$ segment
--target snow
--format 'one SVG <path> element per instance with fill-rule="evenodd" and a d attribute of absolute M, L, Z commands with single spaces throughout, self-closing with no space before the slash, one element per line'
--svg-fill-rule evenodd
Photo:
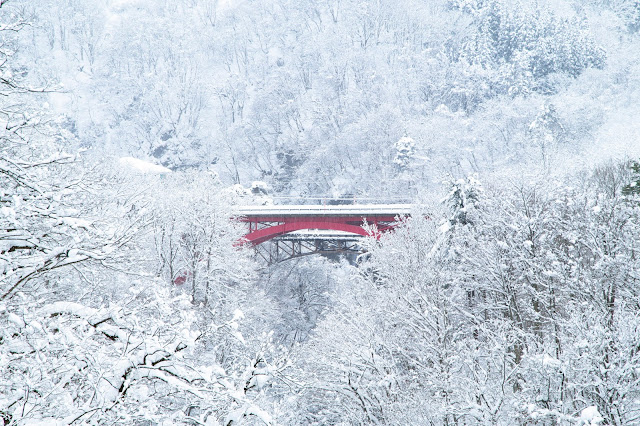
<path fill-rule="evenodd" d="M 17 0 L 3 20 L 3 120 L 0 172 L 0 413 L 13 414 L 12 424 L 219 424 L 226 417 L 238 424 L 356 423 L 437 424 L 451 414 L 478 424 L 543 423 L 601 425 L 608 400 L 623 424 L 635 423 L 640 408 L 637 391 L 639 318 L 631 300 L 608 304 L 612 275 L 621 295 L 634 294 L 639 263 L 635 248 L 640 235 L 637 206 L 619 198 L 617 187 L 640 185 L 623 167 L 640 156 L 638 17 L 630 1 L 593 2 L 578 11 L 570 1 L 510 2 L 503 0 L 431 2 L 255 2 L 236 0 L 185 1 L 123 0 L 66 2 Z M 292 215 L 304 228 L 277 238 L 349 241 L 367 251 L 356 264 L 350 255 L 328 259 L 309 257 L 267 267 L 258 253 L 236 243 L 248 225 L 227 220 L 236 203 L 235 220 L 245 215 L 264 223 Z M 348 232 L 316 229 L 310 218 L 390 221 L 413 213 L 414 219 L 379 242 Z M 26 31 L 8 32 L 7 27 L 26 3 L 34 17 Z M 360 205 L 272 205 L 275 198 L 283 203 L 320 204 L 331 196 Z M 363 204 L 408 202 L 421 199 L 433 220 L 425 221 L 410 204 Z M 50 81 L 52 90 L 34 96 L 19 89 Z M 616 348 L 614 363 L 602 363 L 603 341 Z M 447 204 L 437 202 L 448 191 L 438 184 L 444 179 L 451 185 Z M 586 168 L 616 158 L 615 168 Z M 185 282 L 183 287 L 168 285 L 177 272 Z M 452 55 L 441 53 L 442 45 L 452 46 Z M 519 361 L 519 340 L 527 345 Z"/>
<path fill-rule="evenodd" d="M 13 323 L 20 328 L 24 328 L 25 326 L 25 322 L 19 317 L 14 313 L 9 313 L 7 317 L 8 320 Z"/>
<path fill-rule="evenodd" d="M 61 219 L 62 223 L 63 223 L 75 229 L 81 228 L 86 229 L 88 230 L 91 226 L 91 222 L 87 220 L 77 218 L 69 217 L 62 217 Z"/>
<path fill-rule="evenodd" d="M 359 240 L 366 237 L 361 235 L 345 231 L 339 231 L 319 229 L 302 229 L 304 230 L 293 231 L 274 238 L 277 240 L 294 240 L 296 241 L 302 238 L 307 239 L 327 240 L 334 241 L 340 240 L 341 241 L 350 241 Z"/>
<path fill-rule="evenodd" d="M 57 314 L 67 313 L 76 316 L 85 320 L 92 324 L 98 324 L 97 329 L 106 335 L 116 337 L 121 341 L 127 341 L 127 331 L 102 321 L 106 319 L 116 317 L 110 312 L 103 309 L 99 310 L 82 305 L 77 303 L 61 301 L 44 306 L 41 310 L 42 314 L 51 316 Z"/>
<path fill-rule="evenodd" d="M 41 419 L 28 419 L 21 422 L 20 424 L 24 426 L 61 426 L 69 424 L 62 420 L 54 418 L 43 418 Z"/>
<path fill-rule="evenodd" d="M 1 207 L 0 210 L 0 215 L 10 219 L 15 219 L 16 215 L 15 211 L 13 208 L 7 207 Z"/>
<path fill-rule="evenodd" d="M 441 233 L 446 233 L 451 230 L 451 222 L 448 220 L 446 220 L 442 222 L 442 223 L 438 228 Z"/>
<path fill-rule="evenodd" d="M 139 172 L 146 173 L 155 174 L 170 173 L 171 170 L 163 166 L 154 164 L 146 161 L 131 157 L 123 157 L 119 159 L 120 164 L 126 166 Z"/>
<path fill-rule="evenodd" d="M 596 406 L 589 406 L 581 411 L 579 425 L 592 426 L 596 426 L 604 420 L 598 410 Z"/>
<path fill-rule="evenodd" d="M 224 423 L 226 425 L 232 424 L 231 425 L 240 423 L 243 417 L 252 415 L 258 418 L 268 425 L 271 425 L 273 422 L 272 416 L 263 410 L 256 406 L 250 404 L 246 404 L 246 405 L 229 413 L 226 417 Z"/>
<path fill-rule="evenodd" d="M 238 321 L 244 319 L 245 317 L 244 313 L 240 309 L 236 309 L 233 314 L 233 318 L 232 321 Z"/>
<path fill-rule="evenodd" d="M 270 192 L 271 190 L 270 186 L 265 182 L 263 181 L 253 181 L 251 185 L 251 192 L 255 194 L 266 194 Z"/>
<path fill-rule="evenodd" d="M 236 213 L 242 216 L 300 216 L 311 215 L 316 216 L 320 215 L 325 216 L 355 215 L 364 217 L 378 215 L 390 216 L 405 215 L 410 215 L 413 207 L 411 204 L 365 204 L 361 205 L 355 204 L 353 205 L 338 205 L 334 206 L 310 205 L 289 205 L 267 206 L 244 206 L 236 209 Z"/>
<path fill-rule="evenodd" d="M 549 354 L 544 354 L 542 360 L 542 365 L 547 368 L 555 369 L 559 369 L 561 366 L 561 362 L 557 359 L 548 355 Z"/>
<path fill-rule="evenodd" d="M 237 330 L 236 331 L 233 327 L 233 325 L 238 325 L 234 323 L 231 324 L 232 329 L 230 330 L 230 334 L 237 339 L 240 343 L 245 344 L 246 344 L 246 342 L 242 333 Z"/>
<path fill-rule="evenodd" d="M 259 418 L 265 423 L 268 425 L 272 424 L 273 420 L 271 415 L 270 415 L 266 412 L 258 407 L 254 405 L 252 405 L 246 410 L 247 414 L 253 415 Z"/>
<path fill-rule="evenodd" d="M 0 252 L 5 252 L 9 251 L 12 247 L 33 247 L 33 243 L 23 240 L 15 240 L 10 239 L 6 240 L 0 240 Z"/>

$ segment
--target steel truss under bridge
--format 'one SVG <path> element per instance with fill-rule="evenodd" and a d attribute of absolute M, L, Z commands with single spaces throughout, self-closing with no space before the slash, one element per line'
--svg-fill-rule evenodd
<path fill-rule="evenodd" d="M 352 234 L 347 234 L 327 233 L 320 230 L 308 230 L 304 231 L 299 231 L 274 238 L 264 243 L 254 246 L 257 255 L 267 262 L 269 265 L 296 258 L 317 254 L 325 255 L 338 254 L 359 254 L 363 252 L 359 241 L 364 237 Z"/>

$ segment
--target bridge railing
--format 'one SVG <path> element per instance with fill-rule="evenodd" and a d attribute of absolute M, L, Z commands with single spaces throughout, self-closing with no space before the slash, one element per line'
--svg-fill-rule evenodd
<path fill-rule="evenodd" d="M 279 216 L 356 216 L 364 218 L 375 216 L 399 216 L 410 215 L 412 210 L 412 204 L 377 204 L 359 205 L 356 204 L 352 205 L 289 205 L 267 206 L 244 206 L 238 207 L 235 211 L 239 217 L 253 217 L 266 216 L 270 217 Z"/>

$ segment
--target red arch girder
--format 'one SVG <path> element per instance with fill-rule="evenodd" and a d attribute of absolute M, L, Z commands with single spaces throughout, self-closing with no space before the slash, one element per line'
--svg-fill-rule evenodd
<path fill-rule="evenodd" d="M 370 233 L 360 226 L 337 221 L 301 220 L 297 220 L 292 222 L 287 222 L 271 226 L 248 233 L 244 238 L 253 245 L 257 245 L 276 237 L 291 232 L 306 229 L 314 229 L 344 231 L 363 236 L 370 236 Z M 388 229 L 392 226 L 387 226 L 383 229 Z"/>

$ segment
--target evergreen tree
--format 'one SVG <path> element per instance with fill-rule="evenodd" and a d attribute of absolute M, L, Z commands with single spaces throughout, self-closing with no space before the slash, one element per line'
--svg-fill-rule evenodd
<path fill-rule="evenodd" d="M 469 216 L 470 211 L 474 209 L 481 196 L 483 191 L 482 186 L 475 176 L 468 176 L 467 179 L 460 179 L 448 182 L 449 190 L 447 197 L 442 201 L 451 210 L 451 214 L 449 221 L 451 225 L 460 224 L 464 225 L 473 223 Z"/>
<path fill-rule="evenodd" d="M 633 171 L 633 181 L 624 187 L 622 191 L 624 195 L 640 195 L 640 162 L 634 161 L 631 166 L 631 168 Z"/>

